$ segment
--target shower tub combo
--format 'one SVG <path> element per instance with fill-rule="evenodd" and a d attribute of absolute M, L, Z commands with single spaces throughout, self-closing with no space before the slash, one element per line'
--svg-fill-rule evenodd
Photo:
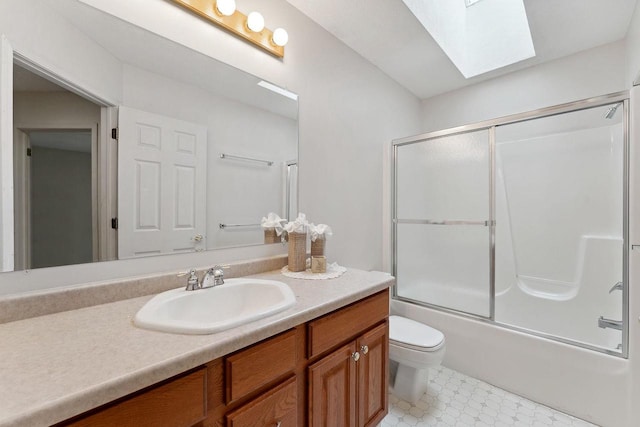
<path fill-rule="evenodd" d="M 391 310 L 441 329 L 447 338 L 449 349 L 444 363 L 547 404 L 600 423 L 626 422 L 623 415 L 610 415 L 620 403 L 615 393 L 624 393 L 624 376 L 628 354 L 628 92 L 623 92 L 470 125 L 393 141 L 393 274 L 398 278 Z M 602 398 L 602 389 L 618 389 Z"/>

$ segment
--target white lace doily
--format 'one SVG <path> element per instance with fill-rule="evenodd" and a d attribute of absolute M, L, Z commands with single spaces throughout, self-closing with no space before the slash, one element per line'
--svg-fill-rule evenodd
<path fill-rule="evenodd" d="M 346 272 L 346 267 L 339 266 L 336 262 L 327 265 L 327 271 L 324 273 L 312 273 L 310 268 L 304 271 L 298 272 L 293 272 L 289 271 L 288 267 L 284 266 L 281 270 L 281 272 L 284 276 L 294 278 L 300 279 L 319 280 L 331 279 L 336 278 L 340 276 Z"/>

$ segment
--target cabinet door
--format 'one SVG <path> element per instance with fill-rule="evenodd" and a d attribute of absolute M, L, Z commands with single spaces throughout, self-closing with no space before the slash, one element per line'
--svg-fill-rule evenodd
<path fill-rule="evenodd" d="M 361 354 L 358 363 L 358 426 L 376 426 L 387 413 L 388 395 L 388 322 L 387 322 L 369 331 L 357 340 L 357 351 Z"/>
<path fill-rule="evenodd" d="M 356 410 L 357 362 L 353 356 L 356 351 L 356 343 L 352 342 L 331 353 L 309 367 L 309 423 L 311 427 L 322 427 L 326 426 L 337 427 L 350 427 L 356 425 Z"/>

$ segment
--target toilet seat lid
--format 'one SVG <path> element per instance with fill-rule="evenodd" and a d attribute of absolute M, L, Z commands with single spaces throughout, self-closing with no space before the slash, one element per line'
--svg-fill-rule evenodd
<path fill-rule="evenodd" d="M 389 317 L 389 340 L 401 346 L 425 350 L 434 350 L 440 347 L 444 340 L 444 334 L 438 330 L 416 321 L 400 316 L 393 315 Z"/>

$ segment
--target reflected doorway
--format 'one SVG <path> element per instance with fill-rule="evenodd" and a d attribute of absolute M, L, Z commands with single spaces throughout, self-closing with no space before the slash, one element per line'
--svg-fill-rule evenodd
<path fill-rule="evenodd" d="M 16 164 L 14 181 L 17 192 L 23 194 L 23 200 L 15 204 L 15 215 L 17 228 L 15 237 L 16 253 L 16 267 L 27 269 L 92 262 L 96 259 L 95 243 L 97 232 L 93 189 L 92 154 L 95 143 L 95 133 L 92 129 L 18 130 L 18 143 L 14 152 Z"/>
<path fill-rule="evenodd" d="M 109 251 L 104 249 L 114 240 L 116 230 L 111 229 L 109 189 L 103 184 L 110 173 L 106 163 L 110 155 L 106 148 L 105 132 L 100 126 L 105 114 L 102 106 L 65 88 L 52 79 L 45 78 L 41 72 L 13 63 L 13 170 L 13 230 L 13 269 L 20 270 L 85 263 L 110 259 Z"/>

